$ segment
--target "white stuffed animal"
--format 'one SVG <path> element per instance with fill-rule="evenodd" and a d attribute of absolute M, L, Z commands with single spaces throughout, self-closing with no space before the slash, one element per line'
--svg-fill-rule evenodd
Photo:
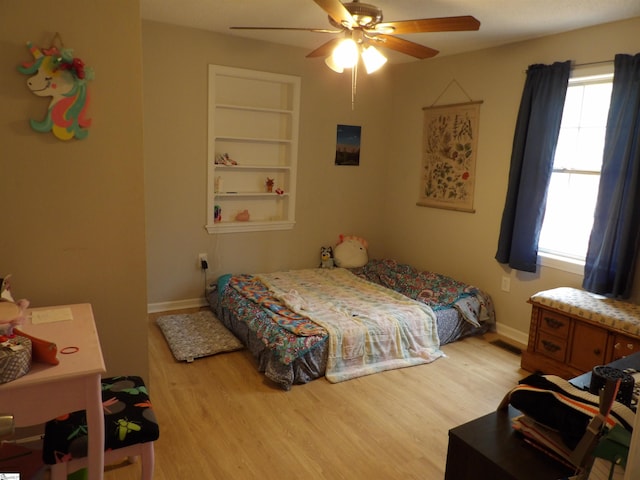
<path fill-rule="evenodd" d="M 368 260 L 368 255 L 367 251 L 368 245 L 366 240 L 360 237 L 349 235 L 348 236 L 340 235 L 338 243 L 334 249 L 334 262 L 336 266 L 344 268 L 354 268 L 361 267 L 367 264 Z"/>

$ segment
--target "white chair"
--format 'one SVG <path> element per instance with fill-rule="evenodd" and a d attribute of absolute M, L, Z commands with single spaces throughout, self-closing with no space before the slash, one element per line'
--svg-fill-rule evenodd
<path fill-rule="evenodd" d="M 140 456 L 142 472 L 141 480 L 152 480 L 154 467 L 154 442 L 159 436 L 159 428 L 143 379 L 135 376 L 110 377 L 102 380 L 102 395 L 105 420 L 105 465 L 114 464 L 126 458 L 130 460 Z M 88 433 L 85 410 L 83 410 L 46 422 L 43 443 L 43 461 L 51 467 L 51 480 L 67 480 L 68 475 L 88 466 L 87 449 Z"/>

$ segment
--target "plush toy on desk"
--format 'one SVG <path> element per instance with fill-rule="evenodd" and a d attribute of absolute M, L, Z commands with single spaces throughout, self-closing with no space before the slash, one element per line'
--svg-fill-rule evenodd
<path fill-rule="evenodd" d="M 334 268 L 333 250 L 331 246 L 326 247 L 322 246 L 321 249 L 321 261 L 320 268 Z"/>
<path fill-rule="evenodd" d="M 55 365 L 59 363 L 57 356 L 57 346 L 55 343 L 32 336 L 16 328 L 23 323 L 26 316 L 26 311 L 30 303 L 27 299 L 22 299 L 15 302 L 11 293 L 9 279 L 11 275 L 7 275 L 4 279 L 0 279 L 0 334 L 11 337 L 28 339 L 29 347 L 28 364 L 32 360 L 35 362 L 40 362 Z M 7 380 L 0 375 L 0 384 Z M 25 374 L 29 368 L 28 367 L 20 373 Z"/>
<path fill-rule="evenodd" d="M 29 301 L 25 299 L 22 299 L 17 302 L 15 302 L 11 293 L 9 279 L 11 275 L 8 275 L 4 278 L 0 278 L 0 334 L 9 335 L 13 335 L 13 329 L 17 326 L 23 323 L 25 316 L 25 312 L 29 305 Z"/>
<path fill-rule="evenodd" d="M 368 260 L 368 254 L 367 252 L 368 244 L 366 240 L 360 237 L 351 235 L 342 235 L 341 233 L 338 243 L 334 249 L 334 261 L 336 266 L 344 268 L 354 268 L 361 267 L 367 264 Z"/>
<path fill-rule="evenodd" d="M 29 304 L 27 300 L 14 301 L 10 290 L 9 275 L 4 278 L 0 278 L 0 384 L 12 381 L 26 374 L 30 370 L 32 355 L 32 344 L 29 339 L 19 335 L 19 331 L 15 328 L 23 322 L 26 310 Z"/>

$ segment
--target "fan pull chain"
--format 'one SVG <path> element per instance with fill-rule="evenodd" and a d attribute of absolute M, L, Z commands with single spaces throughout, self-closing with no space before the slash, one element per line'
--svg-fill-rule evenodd
<path fill-rule="evenodd" d="M 355 104 L 357 85 L 357 72 L 358 64 L 356 61 L 356 63 L 352 69 L 352 82 L 351 103 L 352 111 L 356 110 L 355 109 Z"/>

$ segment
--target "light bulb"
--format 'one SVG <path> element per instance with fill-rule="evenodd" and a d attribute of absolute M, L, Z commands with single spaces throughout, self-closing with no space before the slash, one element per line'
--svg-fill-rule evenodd
<path fill-rule="evenodd" d="M 363 62 L 368 75 L 380 69 L 387 61 L 387 58 L 374 47 L 372 46 L 368 46 L 363 49 L 362 56 Z"/>
<path fill-rule="evenodd" d="M 344 67 L 343 69 L 340 65 L 336 64 L 333 54 L 331 55 L 330 55 L 325 59 L 325 63 L 329 68 L 338 73 L 343 73 L 344 71 Z"/>
<path fill-rule="evenodd" d="M 354 39 L 347 38 L 340 42 L 334 50 L 332 54 L 333 60 L 335 64 L 343 69 L 346 68 L 351 68 L 358 62 L 358 49 Z"/>

